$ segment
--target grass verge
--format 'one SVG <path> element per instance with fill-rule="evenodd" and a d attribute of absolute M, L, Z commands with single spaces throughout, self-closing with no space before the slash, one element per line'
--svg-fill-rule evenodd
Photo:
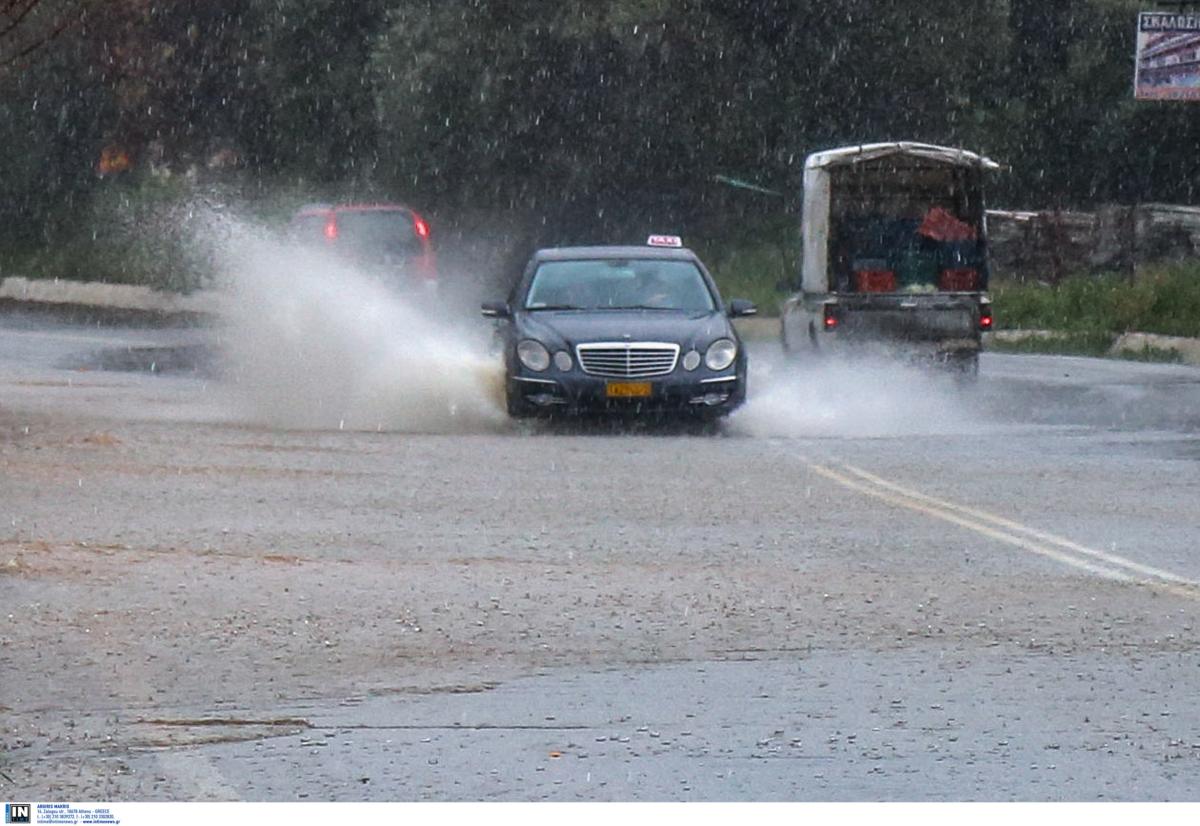
<path fill-rule="evenodd" d="M 1109 333 L 1092 331 L 1053 333 L 1029 337 L 1014 341 L 992 338 L 987 349 L 996 352 L 1026 354 L 1066 355 L 1098 357 L 1111 357 L 1132 361 L 1162 363 L 1183 363 L 1183 354 L 1175 350 L 1147 345 L 1142 348 L 1113 350 L 1118 336 Z"/>
<path fill-rule="evenodd" d="M 1134 283 L 1115 275 L 1071 277 L 1053 287 L 1040 284 L 993 284 L 992 297 L 998 330 L 1054 330 L 1079 336 L 1069 339 L 1077 345 L 1082 342 L 1093 348 L 1101 333 L 1111 337 L 1131 331 L 1186 337 L 1200 337 L 1200 261 L 1147 268 Z M 1088 341 L 1087 334 L 1094 334 L 1097 338 Z M 1024 346 L 1035 347 L 1038 343 L 1032 342 Z"/>
<path fill-rule="evenodd" d="M 1092 331 L 1090 332 L 1076 332 L 1058 333 L 1046 336 L 1033 336 L 1015 341 L 1006 341 L 993 338 L 988 347 L 992 351 L 1009 353 L 1093 356 L 1107 356 L 1115 340 L 1115 336 L 1109 333 Z"/>
<path fill-rule="evenodd" d="M 797 251 L 798 242 L 790 238 L 780 238 L 779 243 L 715 243 L 696 250 L 712 273 L 725 301 L 737 298 L 753 301 L 762 316 L 778 316 L 783 302 L 794 290 L 792 286 L 798 279 Z"/>
<path fill-rule="evenodd" d="M 1185 360 L 1179 351 L 1147 345 L 1141 349 L 1124 349 L 1117 352 L 1116 357 L 1125 360 L 1142 362 L 1163 363 L 1181 363 Z"/>

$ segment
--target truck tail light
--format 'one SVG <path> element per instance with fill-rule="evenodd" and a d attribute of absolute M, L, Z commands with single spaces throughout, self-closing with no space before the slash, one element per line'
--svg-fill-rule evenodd
<path fill-rule="evenodd" d="M 833 330 L 837 328 L 840 320 L 836 305 L 831 303 L 823 304 L 823 325 L 825 330 Z"/>
<path fill-rule="evenodd" d="M 988 305 L 980 305 L 979 325 L 980 331 L 990 331 L 993 326 L 993 319 L 991 307 Z"/>

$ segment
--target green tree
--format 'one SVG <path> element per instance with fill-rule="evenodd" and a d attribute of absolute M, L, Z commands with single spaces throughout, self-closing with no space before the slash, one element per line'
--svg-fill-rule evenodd
<path fill-rule="evenodd" d="M 704 197 L 714 173 L 740 173 L 794 185 L 804 153 L 829 143 L 889 139 L 951 140 L 980 131 L 978 111 L 990 101 L 994 68 L 1003 58 L 1004 4 L 995 0 L 933 0 L 916 8 L 899 0 L 851 0 L 833 7 L 815 0 L 765 0 L 732 4 L 677 0 L 572 0 L 549 7 L 542 3 L 451 0 L 406 4 L 395 11 L 374 55 L 385 158 L 393 159 L 395 180 L 436 197 L 483 199 L 489 203 L 581 200 L 620 210 L 622 197 L 671 194 L 693 204 Z"/>
<path fill-rule="evenodd" d="M 32 64 L 40 53 L 63 33 L 78 23 L 88 10 L 86 0 L 0 0 L 0 81 L 9 76 L 22 73 Z"/>
<path fill-rule="evenodd" d="M 291 173 L 320 182 L 341 181 L 350 178 L 368 178 L 377 162 L 377 127 L 374 91 L 367 68 L 370 49 L 384 26 L 389 3 L 384 0 L 361 0 L 349 3 L 338 0 L 255 0 L 253 19 L 262 53 L 251 73 L 269 103 L 256 122 L 243 124 L 242 135 L 257 165 L 267 171 Z"/>

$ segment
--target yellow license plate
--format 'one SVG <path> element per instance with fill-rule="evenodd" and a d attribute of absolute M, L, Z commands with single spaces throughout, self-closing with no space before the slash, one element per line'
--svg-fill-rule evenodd
<path fill-rule="evenodd" d="M 608 382 L 606 395 L 610 398 L 643 398 L 651 396 L 652 392 L 652 386 L 650 382 Z"/>

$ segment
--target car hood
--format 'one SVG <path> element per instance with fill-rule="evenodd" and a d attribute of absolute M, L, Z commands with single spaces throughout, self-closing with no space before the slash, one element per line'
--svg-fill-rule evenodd
<path fill-rule="evenodd" d="M 557 344 L 572 347 L 577 344 L 592 342 L 630 342 L 647 341 L 679 343 L 684 349 L 691 347 L 705 347 L 717 338 L 734 338 L 733 326 L 722 312 L 694 313 L 649 310 L 557 311 L 522 312 L 518 326 L 519 337 L 535 338 L 549 344 Z"/>

